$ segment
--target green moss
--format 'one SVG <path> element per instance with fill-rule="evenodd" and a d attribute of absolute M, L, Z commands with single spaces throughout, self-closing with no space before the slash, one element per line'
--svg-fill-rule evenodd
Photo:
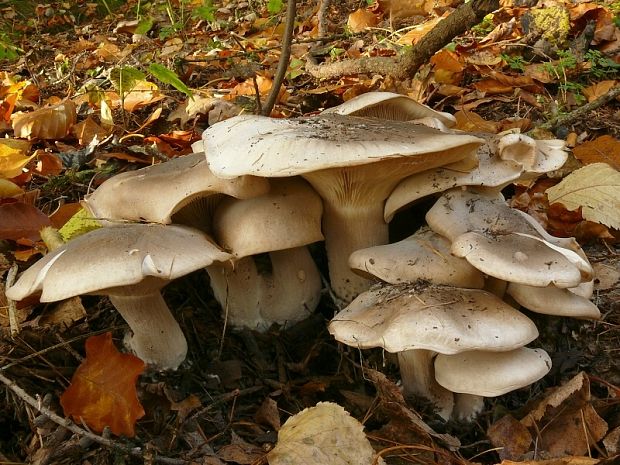
<path fill-rule="evenodd" d="M 559 45 L 565 42 L 570 30 L 570 20 L 568 11 L 564 8 L 560 6 L 548 7 L 550 8 L 535 9 L 530 11 L 531 16 L 534 28 L 541 33 L 542 37 L 551 43 Z"/>

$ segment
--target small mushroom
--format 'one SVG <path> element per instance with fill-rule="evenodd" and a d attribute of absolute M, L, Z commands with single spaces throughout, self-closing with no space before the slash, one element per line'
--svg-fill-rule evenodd
<path fill-rule="evenodd" d="M 452 393 L 436 384 L 432 361 L 435 353 L 454 354 L 470 350 L 507 351 L 524 346 L 538 336 L 538 331 L 530 319 L 492 294 L 479 290 L 455 288 L 443 286 L 426 286 L 418 284 L 412 285 L 374 287 L 358 296 L 351 304 L 335 316 L 329 324 L 329 332 L 340 342 L 358 348 L 382 347 L 389 352 L 398 353 L 404 393 L 420 395 L 429 399 L 438 406 L 439 414 L 446 419 L 450 416 L 453 405 Z"/>
<path fill-rule="evenodd" d="M 569 289 L 563 288 L 559 288 L 555 286 L 537 287 L 512 282 L 509 283 L 506 291 L 517 303 L 531 311 L 543 314 L 588 319 L 600 319 L 601 314 L 597 306 L 587 298 L 579 295 Z"/>
<path fill-rule="evenodd" d="M 216 241 L 225 249 L 230 251 L 235 258 L 233 270 L 216 264 L 207 267 L 215 297 L 221 305 L 229 323 L 236 327 L 265 330 L 274 323 L 282 324 L 300 321 L 314 311 L 319 302 L 322 285 L 319 271 L 308 250 L 306 245 L 323 240 L 321 229 L 322 201 L 307 182 L 300 178 L 281 178 L 272 181 L 272 188 L 268 194 L 250 199 L 242 200 L 229 198 L 222 201 L 214 213 L 213 231 Z M 258 270 L 257 261 L 269 259 L 268 269 Z M 257 254 L 269 253 L 268 257 L 254 258 Z"/>
<path fill-rule="evenodd" d="M 424 126 L 402 122 L 329 114 L 323 114 L 312 117 L 291 119 L 277 119 L 248 115 L 235 117 L 212 126 L 202 133 L 209 166 L 215 175 L 228 178 L 243 175 L 282 177 L 300 175 L 309 181 L 324 201 L 323 229 L 325 236 L 331 284 L 336 295 L 346 302 L 370 285 L 368 281 L 352 272 L 348 266 L 348 257 L 355 250 L 388 243 L 388 227 L 383 218 L 384 201 L 401 179 L 414 173 L 467 159 L 475 160 L 475 150 L 484 141 L 471 135 L 443 133 Z"/>
<path fill-rule="evenodd" d="M 398 284 L 420 280 L 425 280 L 435 284 L 441 284 L 467 288 L 482 288 L 484 284 L 484 277 L 482 273 L 471 265 L 465 260 L 453 256 L 450 252 L 450 242 L 427 227 L 422 227 L 414 234 L 403 240 L 395 243 L 358 250 L 349 257 L 349 265 L 357 273 L 392 284 Z"/>
<path fill-rule="evenodd" d="M 137 170 L 119 174 L 107 180 L 92 193 L 86 196 L 82 204 L 93 216 L 101 220 L 104 225 L 116 224 L 121 220 L 126 221 L 168 224 L 172 222 L 172 216 L 194 200 L 216 194 L 224 194 L 238 198 L 249 198 L 266 193 L 270 189 L 267 179 L 249 176 L 244 176 L 228 180 L 221 179 L 213 175 L 209 169 L 203 152 L 176 158 L 169 161 Z"/>
<path fill-rule="evenodd" d="M 498 143 L 498 152 L 501 159 L 506 161 L 510 160 L 519 163 L 523 168 L 525 173 L 521 179 L 524 180 L 530 180 L 535 178 L 542 174 L 556 170 L 562 167 L 568 158 L 568 154 L 565 148 L 565 142 L 559 139 L 543 140 L 535 140 L 524 134 L 513 133 L 502 136 Z"/>
<path fill-rule="evenodd" d="M 83 294 L 107 295 L 114 306 L 131 328 L 133 335 L 127 342 L 131 349 L 144 361 L 160 369 L 176 369 L 185 358 L 187 350 L 186 339 L 160 293 L 161 288 L 172 280 L 202 268 L 216 261 L 222 262 L 230 260 L 233 256 L 222 251 L 203 233 L 188 227 L 173 225 L 166 226 L 160 225 L 128 224 L 94 230 L 79 236 L 48 254 L 25 271 L 13 286 L 7 289 L 6 295 L 13 300 L 21 300 L 30 295 L 41 293 L 40 302 L 52 302 Z"/>
<path fill-rule="evenodd" d="M 521 347 L 514 350 L 502 352 L 492 352 L 479 350 L 462 352 L 457 354 L 438 354 L 434 362 L 435 376 L 438 383 L 445 388 L 457 394 L 453 415 L 457 418 L 465 420 L 472 420 L 483 408 L 483 397 L 496 397 L 517 389 L 527 386 L 540 379 L 548 373 L 552 365 L 549 355 L 544 350 Z"/>
<path fill-rule="evenodd" d="M 373 117 L 385 120 L 406 121 L 416 121 L 429 119 L 437 121 L 444 128 L 450 128 L 456 125 L 456 120 L 454 116 L 448 113 L 434 110 L 404 95 L 390 92 L 368 92 L 352 98 L 341 104 L 323 111 L 322 114 L 335 114 L 364 117 Z"/>

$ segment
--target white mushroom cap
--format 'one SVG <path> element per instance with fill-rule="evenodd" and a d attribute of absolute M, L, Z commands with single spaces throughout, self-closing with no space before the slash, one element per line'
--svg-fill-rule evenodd
<path fill-rule="evenodd" d="M 262 194 L 270 190 L 268 181 L 260 177 L 245 176 L 229 180 L 220 179 L 212 174 L 206 161 L 204 153 L 194 153 L 186 156 L 175 158 L 169 161 L 137 170 L 119 174 L 107 180 L 92 193 L 86 196 L 81 204 L 94 216 L 102 220 L 111 220 L 142 221 L 165 224 L 170 223 L 172 215 L 197 198 L 220 193 L 239 198 L 247 198 Z"/>
<path fill-rule="evenodd" d="M 216 261 L 222 262 L 232 259 L 231 255 L 222 251 L 203 233 L 184 226 L 130 224 L 98 229 L 79 236 L 45 256 L 24 272 L 13 286 L 7 289 L 6 295 L 13 300 L 19 300 L 41 291 L 41 302 L 56 301 L 83 294 L 108 295 L 113 304 L 129 325 L 134 334 L 129 344 L 139 357 L 159 368 L 176 368 L 185 358 L 187 347 L 185 338 L 178 324 L 172 316 L 159 290 L 171 280 L 202 268 Z"/>
<path fill-rule="evenodd" d="M 456 123 L 455 117 L 449 113 L 436 111 L 427 106 L 420 103 L 407 96 L 390 92 L 368 92 L 348 100 L 340 105 L 324 110 L 321 114 L 328 114 L 333 113 L 343 115 L 366 117 L 374 117 L 386 120 L 408 121 L 426 118 L 432 118 L 437 120 L 448 128 L 453 127 Z"/>
<path fill-rule="evenodd" d="M 505 161 L 490 153 L 489 147 L 485 145 L 478 149 L 478 156 L 479 162 L 478 167 L 470 171 L 464 171 L 451 166 L 444 166 L 412 175 L 401 181 L 390 195 L 386 202 L 384 216 L 386 222 L 390 221 L 396 213 L 411 203 L 423 197 L 459 186 L 468 186 L 501 187 L 519 178 L 523 171 L 521 165 L 510 160 Z"/>
<path fill-rule="evenodd" d="M 283 120 L 249 115 L 239 116 L 214 125 L 203 133 L 208 162 L 216 176 L 232 177 L 244 174 L 275 177 L 301 175 L 308 180 L 324 200 L 323 232 L 325 236 L 332 288 L 337 295 L 347 301 L 368 286 L 368 281 L 351 272 L 347 263 L 349 255 L 357 249 L 388 243 L 388 228 L 383 219 L 384 201 L 399 181 L 410 174 L 468 158 L 475 158 L 475 149 L 484 141 L 470 135 L 447 134 L 422 126 L 403 122 L 345 116 L 334 114 L 326 114 L 313 117 Z"/>
<path fill-rule="evenodd" d="M 464 393 L 488 397 L 495 397 L 531 384 L 546 375 L 551 368 L 551 360 L 549 356 L 544 350 L 522 347 L 517 349 L 505 352 L 470 351 L 452 355 L 439 354 L 435 359 L 435 374 L 437 382 L 448 390 L 458 393 Z"/>
<path fill-rule="evenodd" d="M 498 152 L 501 159 L 514 161 L 522 165 L 526 173 L 523 179 L 531 179 L 541 174 L 556 170 L 562 167 L 568 158 L 568 154 L 565 148 L 565 142 L 559 139 L 545 140 L 535 140 L 526 135 L 514 133 L 502 136 L 498 143 Z"/>
<path fill-rule="evenodd" d="M 238 258 L 261 253 L 307 245 L 324 239 L 321 229 L 321 220 L 323 208 L 321 199 L 307 182 L 301 178 L 281 178 L 271 180 L 271 190 L 267 193 L 253 198 L 240 200 L 231 198 L 223 199 L 216 209 L 213 219 L 213 235 L 217 243 Z"/>
<path fill-rule="evenodd" d="M 542 287 L 537 287 L 529 286 L 512 282 L 508 284 L 507 293 L 515 299 L 519 304 L 528 309 L 537 313 L 577 318 L 594 319 L 599 319 L 602 315 L 596 305 L 586 298 L 576 294 L 569 289 L 562 288 L 558 288 L 554 286 Z"/>
<path fill-rule="evenodd" d="M 450 252 L 450 242 L 427 227 L 422 227 L 414 234 L 403 240 L 395 243 L 358 250 L 349 256 L 349 265 L 355 271 L 363 275 L 374 277 L 391 284 L 396 284 L 426 280 L 434 284 L 441 284 L 467 288 L 482 288 L 484 284 L 484 277 L 482 273 L 471 265 L 465 260 L 453 256 Z"/>
<path fill-rule="evenodd" d="M 524 315 L 488 292 L 477 290 L 435 286 L 417 288 L 410 285 L 373 288 L 361 294 L 347 307 L 336 315 L 329 324 L 329 332 L 340 342 L 359 348 L 384 347 L 389 353 L 415 349 L 424 349 L 447 354 L 452 354 L 470 350 L 507 351 L 520 347 L 530 342 L 539 335 L 533 322 Z"/>
<path fill-rule="evenodd" d="M 562 254 L 549 247 L 541 240 L 537 240 L 530 236 L 510 233 L 500 235 L 476 232 L 469 232 L 457 237 L 452 244 L 451 251 L 455 256 L 465 258 L 470 264 L 486 274 L 505 281 L 515 282 L 532 286 L 543 287 L 553 284 L 558 287 L 575 287 L 582 281 L 581 271 Z"/>

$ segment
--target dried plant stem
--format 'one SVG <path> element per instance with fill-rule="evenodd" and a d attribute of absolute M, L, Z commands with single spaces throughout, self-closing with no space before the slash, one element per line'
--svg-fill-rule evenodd
<path fill-rule="evenodd" d="M 7 298 L 8 304 L 8 313 L 11 337 L 17 336 L 20 332 L 19 322 L 16 315 L 17 311 L 16 305 L 15 301 Z M 18 272 L 18 268 L 17 264 L 13 264 L 9 270 L 6 277 L 5 286 L 5 290 L 12 286 L 16 278 Z"/>

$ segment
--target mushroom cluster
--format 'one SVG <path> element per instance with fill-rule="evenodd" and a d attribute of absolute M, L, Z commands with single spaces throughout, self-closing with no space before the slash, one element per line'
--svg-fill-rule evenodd
<path fill-rule="evenodd" d="M 599 310 L 590 302 L 592 269 L 575 240 L 551 237 L 531 217 L 508 207 L 500 193 L 503 187 L 518 180 L 528 180 L 559 167 L 567 160 L 562 141 L 536 141 L 522 134 L 480 135 L 453 130 L 455 119 L 398 94 L 372 91 L 315 116 L 281 119 L 243 114 L 213 125 L 205 131 L 193 154 L 110 178 L 83 200 L 84 207 L 105 226 L 71 241 L 30 267 L 6 294 L 15 301 L 39 292 L 43 302 L 85 293 L 108 295 L 133 332 L 127 343 L 136 354 L 158 369 L 174 369 L 183 361 L 188 348 L 181 330 L 158 291 L 170 280 L 200 268 L 206 268 L 214 295 L 231 326 L 261 330 L 302 320 L 318 307 L 323 281 L 307 245 L 325 240 L 330 286 L 339 303 L 349 304 L 330 322 L 330 331 L 338 341 L 360 348 L 380 347 L 398 354 L 404 390 L 432 399 L 443 417 L 472 417 L 481 407 L 482 396 L 497 396 L 540 379 L 550 368 L 550 358 L 543 350 L 525 347 L 539 335 L 533 322 L 517 309 L 520 305 L 534 312 L 597 319 Z M 388 224 L 397 212 L 427 196 L 440 196 L 426 216 L 427 225 L 404 240 L 389 245 Z M 95 276 L 97 267 L 107 272 L 105 278 Z M 466 382 L 457 373 L 470 372 Z"/>

